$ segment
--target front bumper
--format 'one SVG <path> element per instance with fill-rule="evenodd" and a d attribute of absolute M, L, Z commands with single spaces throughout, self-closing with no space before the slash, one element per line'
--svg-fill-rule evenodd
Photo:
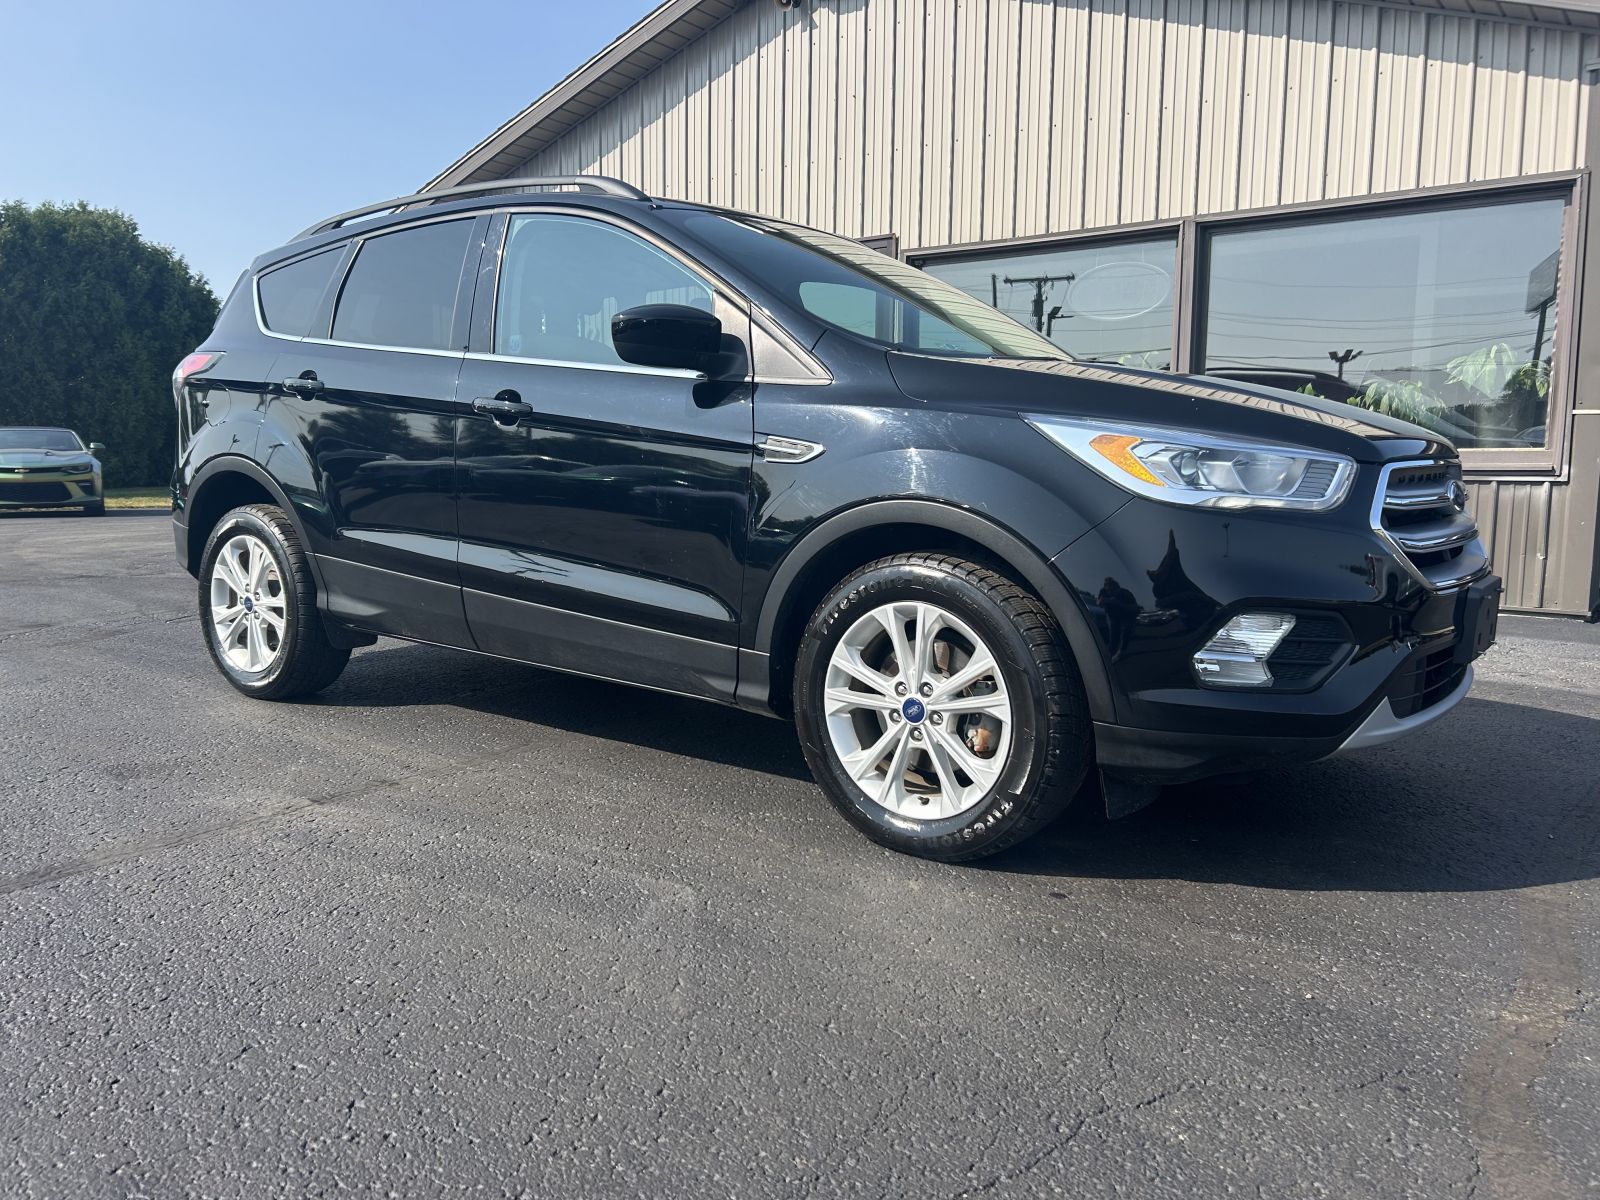
<path fill-rule="evenodd" d="M 1079 594 L 1104 655 L 1116 709 L 1111 719 L 1097 713 L 1095 728 L 1098 766 L 1111 778 L 1151 784 L 1175 783 L 1220 773 L 1307 761 L 1392 740 L 1429 725 L 1457 705 L 1471 685 L 1470 663 L 1493 639 L 1492 615 L 1500 581 L 1484 574 L 1467 587 L 1441 592 L 1425 587 L 1371 530 L 1332 521 L 1245 513 L 1194 513 L 1135 502 L 1057 555 L 1055 568 Z M 1300 675 L 1282 673 L 1270 689 L 1203 687 L 1193 669 L 1192 656 L 1228 618 L 1245 611 L 1284 611 L 1297 615 L 1297 627 L 1339 630 L 1340 646 L 1323 664 L 1299 662 Z M 1490 618 L 1483 629 L 1470 599 L 1484 597 Z"/>
<path fill-rule="evenodd" d="M 1467 694 L 1473 682 L 1473 669 L 1468 665 L 1457 685 L 1440 700 L 1428 707 L 1404 716 L 1397 712 L 1392 701 L 1384 699 L 1353 733 L 1349 735 L 1334 753 L 1341 753 L 1384 745 L 1426 727 L 1451 711 Z"/>
<path fill-rule="evenodd" d="M 54 472 L 33 471 L 23 474 L 0 470 L 0 508 L 36 508 L 81 507 L 101 500 L 100 476 L 66 475 Z"/>

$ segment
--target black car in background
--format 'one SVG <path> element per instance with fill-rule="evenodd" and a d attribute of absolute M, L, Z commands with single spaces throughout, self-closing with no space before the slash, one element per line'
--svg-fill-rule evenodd
<path fill-rule="evenodd" d="M 99 442 L 84 443 L 75 432 L 67 429 L 31 427 L 0 427 L 0 509 L 75 508 L 87 515 L 100 516 L 105 512 L 102 470 L 97 454 L 106 448 Z"/>
<path fill-rule="evenodd" d="M 1422 727 L 1459 702 L 1494 631 L 1499 587 L 1467 508 L 1456 451 L 1420 428 L 1328 401 L 1240 383 L 1077 363 L 1034 332 L 928 275 L 837 236 L 737 212 L 653 199 L 613 179 L 573 177 L 497 182 L 390 201 L 325 221 L 256 261 L 232 291 L 213 334 L 175 372 L 181 451 L 174 482 L 176 554 L 197 580 L 207 648 L 234 687 L 267 700 L 314 693 L 340 675 L 353 647 L 394 635 L 710 700 L 795 720 L 810 767 L 833 802 L 866 834 L 905 851 L 953 861 L 996 852 L 1044 825 L 1095 771 L 1112 812 L 1131 810 L 1166 782 L 1373 745 Z"/>

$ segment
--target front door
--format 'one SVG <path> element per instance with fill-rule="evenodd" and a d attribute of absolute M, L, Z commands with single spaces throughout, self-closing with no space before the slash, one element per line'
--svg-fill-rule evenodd
<path fill-rule="evenodd" d="M 689 371 L 639 368 L 623 363 L 611 345 L 610 320 L 619 311 L 644 303 L 682 303 L 712 311 L 723 320 L 724 344 L 748 362 L 748 319 L 743 310 L 673 255 L 636 233 L 597 217 L 540 211 L 506 217 L 495 309 L 462 369 L 457 444 L 461 576 L 468 624 L 480 650 L 676 692 L 732 699 L 736 677 L 738 613 L 752 465 L 753 414 L 749 384 L 703 381 Z"/>
<path fill-rule="evenodd" d="M 465 343 L 470 282 L 487 219 L 469 218 L 423 224 L 361 241 L 331 313 L 331 333 L 286 347 L 274 365 L 285 427 L 296 430 L 326 512 L 318 525 L 329 532 L 314 549 L 331 611 L 367 630 L 461 646 L 471 646 L 462 609 L 456 555 L 454 476 L 455 397 Z M 257 447 L 269 471 L 273 447 Z"/>

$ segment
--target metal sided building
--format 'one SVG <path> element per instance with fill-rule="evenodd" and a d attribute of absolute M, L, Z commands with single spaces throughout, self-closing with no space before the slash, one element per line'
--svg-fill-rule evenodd
<path fill-rule="evenodd" d="M 791 0 L 670 0 L 440 174 L 431 187 L 522 175 L 605 173 L 659 194 L 783 217 L 866 240 L 980 295 L 1084 358 L 1247 378 L 1394 413 L 1446 433 L 1461 449 L 1477 513 L 1514 609 L 1593 617 L 1600 600 L 1600 286 L 1600 248 L 1590 168 L 1599 156 L 1600 0 Z"/>

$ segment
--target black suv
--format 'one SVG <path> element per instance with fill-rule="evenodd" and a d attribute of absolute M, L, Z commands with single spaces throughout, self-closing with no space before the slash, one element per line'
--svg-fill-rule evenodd
<path fill-rule="evenodd" d="M 794 718 L 810 766 L 835 805 L 869 836 L 904 851 L 952 861 L 1015 844 L 1057 813 L 1095 770 L 1112 813 L 1133 809 L 1164 783 L 1379 743 L 1429 723 L 1459 702 L 1494 631 L 1500 589 L 1468 511 L 1457 453 L 1426 430 L 1329 401 L 1236 383 L 1076 362 L 1039 335 L 943 282 L 842 237 L 738 212 L 654 199 L 614 179 L 567 177 L 490 183 L 393 200 L 325 221 L 256 261 L 232 291 L 211 337 L 175 371 L 181 449 L 174 482 L 176 554 L 196 578 L 208 650 L 234 687 L 265 700 L 305 695 L 332 683 L 355 648 L 383 635 L 435 643 Z"/>

